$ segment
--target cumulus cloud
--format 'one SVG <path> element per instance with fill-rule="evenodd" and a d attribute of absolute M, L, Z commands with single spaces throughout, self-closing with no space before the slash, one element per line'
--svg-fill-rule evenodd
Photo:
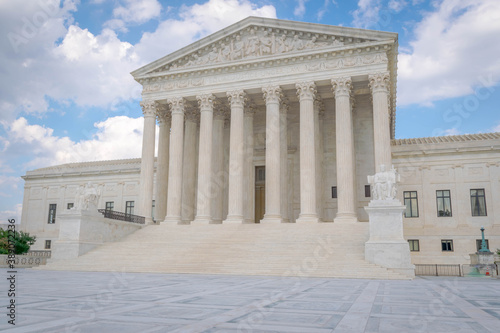
<path fill-rule="evenodd" d="M 10 208 L 12 209 L 0 211 L 0 224 L 9 224 L 8 220 L 13 219 L 17 222 L 14 224 L 20 224 L 21 218 L 22 208 L 22 204 L 17 204 Z"/>
<path fill-rule="evenodd" d="M 150 33 L 144 33 L 140 41 L 136 46 L 136 51 L 142 59 L 149 61 L 155 60 L 191 43 L 200 38 L 217 31 L 249 16 L 254 16 L 276 18 L 276 9 L 270 5 L 259 6 L 247 0 L 210 0 L 205 3 L 191 6 L 182 6 L 179 15 L 180 19 L 169 19 L 161 22 L 156 30 Z"/>
<path fill-rule="evenodd" d="M 300 18 L 302 18 L 306 11 L 305 3 L 309 0 L 297 0 L 297 4 L 294 10 L 294 15 Z"/>
<path fill-rule="evenodd" d="M 126 25 L 130 23 L 135 24 L 141 24 L 160 16 L 162 8 L 161 4 L 156 0 L 124 0 L 122 5 L 118 5 L 113 11 L 114 19 L 109 20 L 104 25 L 110 28 L 123 31 L 127 31 Z"/>
<path fill-rule="evenodd" d="M 31 169 L 60 164 L 74 162 L 132 158 L 140 157 L 142 149 L 143 118 L 132 118 L 125 116 L 116 116 L 94 124 L 96 131 L 90 138 L 76 142 L 72 141 L 69 137 L 59 137 L 54 135 L 53 129 L 38 125 L 30 125 L 24 117 L 18 118 L 6 128 L 9 145 L 5 152 L 5 156 L 12 155 L 19 151 L 30 151 L 33 157 L 23 165 L 23 169 Z"/>
<path fill-rule="evenodd" d="M 500 3 L 496 0 L 467 0 L 461 1 L 445 0 L 440 3 L 435 11 L 427 14 L 421 22 L 415 27 L 415 39 L 410 43 L 411 49 L 401 51 L 399 55 L 398 72 L 398 105 L 405 105 L 414 103 L 429 104 L 436 100 L 467 95 L 473 93 L 476 87 L 490 87 L 496 84 L 500 79 L 500 44 L 495 42 L 500 34 Z"/>
<path fill-rule="evenodd" d="M 353 17 L 352 23 L 354 27 L 363 28 L 369 28 L 376 24 L 379 20 L 379 13 L 381 9 L 382 5 L 381 0 L 359 0 L 357 9 L 352 13 Z"/>

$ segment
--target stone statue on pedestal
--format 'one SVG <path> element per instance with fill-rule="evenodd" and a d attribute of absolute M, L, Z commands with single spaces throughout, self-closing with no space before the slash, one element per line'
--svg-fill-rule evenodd
<path fill-rule="evenodd" d="M 368 176 L 368 182 L 370 183 L 372 190 L 372 200 L 395 200 L 397 195 L 397 185 L 400 180 L 400 176 L 395 169 L 393 165 L 390 171 L 385 171 L 385 165 L 380 165 L 380 171 L 373 176 Z"/>
<path fill-rule="evenodd" d="M 75 199 L 75 206 L 71 209 L 80 210 L 89 210 L 90 207 L 94 207 L 97 208 L 98 202 L 101 192 L 97 187 L 90 182 L 88 182 L 85 186 L 81 186 L 77 189 Z"/>

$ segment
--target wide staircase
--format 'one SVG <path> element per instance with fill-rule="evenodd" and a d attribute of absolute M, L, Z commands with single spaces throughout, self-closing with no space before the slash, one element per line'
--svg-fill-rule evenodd
<path fill-rule="evenodd" d="M 178 273 L 289 276 L 355 278 L 406 279 L 407 277 L 382 267 L 364 261 L 364 244 L 368 238 L 368 223 L 359 223 L 325 223 L 303 224 L 292 223 L 272 224 L 221 224 L 199 225 L 150 225 L 130 235 L 118 242 L 105 244 L 76 259 L 54 261 L 39 269 L 62 270 Z"/>

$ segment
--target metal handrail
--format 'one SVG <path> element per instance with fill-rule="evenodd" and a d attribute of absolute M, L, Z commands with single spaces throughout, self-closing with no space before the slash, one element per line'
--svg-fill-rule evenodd
<path fill-rule="evenodd" d="M 116 211 L 103 209 L 98 209 L 98 213 L 99 212 L 104 215 L 105 218 L 124 221 L 129 222 L 140 224 L 145 224 L 145 217 L 131 214 L 124 213 Z"/>

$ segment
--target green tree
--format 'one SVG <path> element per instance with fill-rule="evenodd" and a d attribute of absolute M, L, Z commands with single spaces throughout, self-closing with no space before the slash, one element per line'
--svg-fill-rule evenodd
<path fill-rule="evenodd" d="M 9 254 L 9 234 L 11 235 L 10 240 L 13 244 L 14 250 L 14 254 L 23 254 L 29 252 L 30 246 L 34 244 L 36 240 L 36 236 L 32 236 L 28 233 L 21 231 L 20 232 L 16 231 L 12 231 L 0 229 L 0 254 Z"/>

